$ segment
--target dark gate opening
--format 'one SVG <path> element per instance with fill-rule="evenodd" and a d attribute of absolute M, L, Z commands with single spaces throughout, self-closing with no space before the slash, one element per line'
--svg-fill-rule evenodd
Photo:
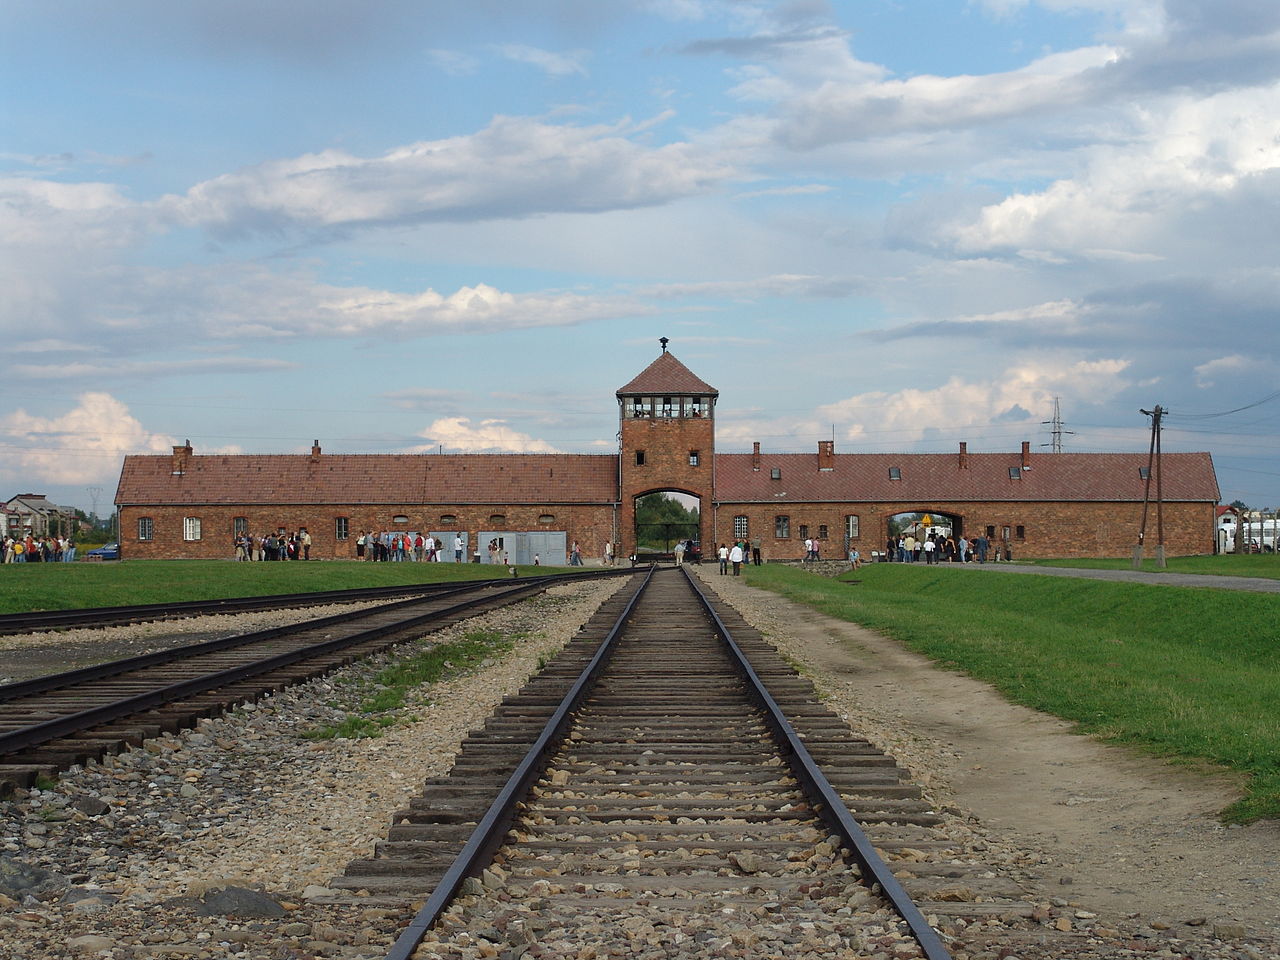
<path fill-rule="evenodd" d="M 698 499 L 687 494 L 672 491 L 651 493 L 635 499 L 635 529 L 636 557 L 641 562 L 675 559 L 678 545 L 684 544 L 683 557 L 691 562 L 701 562 L 700 525 L 701 517 Z"/>

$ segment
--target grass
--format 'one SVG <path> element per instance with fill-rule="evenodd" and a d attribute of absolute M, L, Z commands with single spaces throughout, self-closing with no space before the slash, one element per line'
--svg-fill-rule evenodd
<path fill-rule="evenodd" d="M 1280 579 L 1280 555 L 1272 554 L 1210 555 L 1168 558 L 1166 568 L 1160 568 L 1150 556 L 1151 551 L 1147 549 L 1141 569 L 1145 572 L 1166 572 Z M 1096 569 L 1132 569 L 1131 559 L 1100 558 L 1096 559 L 1050 559 L 1033 561 L 1036 565 Z"/>
<path fill-rule="evenodd" d="M 877 630 L 940 663 L 992 684 L 1012 701 L 1075 722 L 1081 731 L 1110 742 L 1128 744 L 1164 757 L 1218 764 L 1246 776 L 1246 795 L 1222 814 L 1230 822 L 1280 817 L 1280 640 L 1280 602 L 1272 595 L 1033 576 L 957 576 L 954 572 L 912 565 L 874 565 L 859 570 L 856 584 L 835 581 L 780 566 L 747 567 L 748 581 L 827 614 Z"/>
<path fill-rule="evenodd" d="M 506 577 L 506 567 L 477 564 L 427 563 L 363 563 L 348 561 L 246 563 L 218 560 L 157 561 L 136 560 L 121 562 L 54 564 L 13 564 L 0 566 L 0 613 L 10 613 L 268 595 L 445 581 Z M 558 572 L 558 568 L 539 567 L 536 574 Z M 534 575 L 534 567 L 521 567 L 522 575 Z"/>
<path fill-rule="evenodd" d="M 412 690 L 467 672 L 488 658 L 501 655 L 510 649 L 518 637 L 491 630 L 476 630 L 465 634 L 462 640 L 428 646 L 415 654 L 384 667 L 368 685 L 355 712 L 348 714 L 342 721 L 313 729 L 304 734 L 308 739 L 362 738 L 379 736 L 383 730 L 407 718 L 403 713 Z"/>

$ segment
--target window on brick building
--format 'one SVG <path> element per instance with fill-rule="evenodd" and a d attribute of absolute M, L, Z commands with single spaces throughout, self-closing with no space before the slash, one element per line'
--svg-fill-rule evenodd
<path fill-rule="evenodd" d="M 346 541 L 349 537 L 349 518 L 345 517 L 335 517 L 335 538 L 339 541 Z"/>
<path fill-rule="evenodd" d="M 689 453 L 689 465 L 697 467 L 699 464 L 699 450 L 691 450 Z"/>
<path fill-rule="evenodd" d="M 1144 467 L 1139 467 L 1139 474 L 1140 478 L 1145 480 L 1150 477 L 1150 471 L 1148 467 L 1142 466 Z"/>
<path fill-rule="evenodd" d="M 799 531 L 798 536 L 802 539 L 808 539 L 810 535 L 809 532 L 809 527 L 805 524 L 801 524 L 799 527 Z"/>
<path fill-rule="evenodd" d="M 771 468 L 770 475 L 773 480 L 781 480 L 781 472 L 780 468 L 775 467 Z"/>
<path fill-rule="evenodd" d="M 201 519 L 197 517 L 185 517 L 183 520 L 183 536 L 185 541 L 198 541 L 202 539 L 201 530 Z"/>
<path fill-rule="evenodd" d="M 453 525 L 457 523 L 457 515 L 445 514 L 440 516 L 440 523 L 443 525 Z"/>
<path fill-rule="evenodd" d="M 676 416 L 678 411 L 678 402 L 673 402 L 673 397 L 663 397 L 660 410 L 660 416 L 663 418 L 672 418 Z"/>
<path fill-rule="evenodd" d="M 541 524 L 551 524 L 555 522 L 555 516 L 551 514 L 544 514 L 539 516 L 538 522 Z"/>
<path fill-rule="evenodd" d="M 790 523 L 789 516 L 777 516 L 775 519 L 775 538 L 784 539 L 790 537 Z"/>
<path fill-rule="evenodd" d="M 1022 475 L 1022 468 L 1019 466 L 1013 466 L 1008 469 L 1009 478 L 1015 480 L 1021 479 Z"/>
<path fill-rule="evenodd" d="M 1025 540 L 1025 526 L 1021 525 L 1017 525 L 1015 528 L 1015 535 L 1016 539 L 1021 540 Z"/>
<path fill-rule="evenodd" d="M 849 515 L 845 517 L 845 533 L 847 538 L 851 540 L 858 539 L 860 535 L 859 529 L 860 523 L 858 515 Z"/>
<path fill-rule="evenodd" d="M 235 517 L 233 520 L 233 536 L 245 536 L 248 532 L 248 521 L 246 517 Z"/>
<path fill-rule="evenodd" d="M 828 526 L 824 524 L 818 526 L 818 539 L 823 540 L 828 540 Z"/>
<path fill-rule="evenodd" d="M 995 538 L 995 525 L 987 525 L 985 529 L 985 534 L 986 538 L 990 540 Z"/>
<path fill-rule="evenodd" d="M 489 521 L 491 525 L 496 525 L 500 526 L 506 524 L 507 519 L 505 514 L 494 514 L 489 516 Z"/>
<path fill-rule="evenodd" d="M 408 524 L 409 520 L 408 516 L 404 515 L 397 515 L 393 517 L 393 523 L 400 526 Z"/>
<path fill-rule="evenodd" d="M 137 522 L 138 524 L 138 541 L 151 541 L 153 538 L 154 525 L 152 517 L 139 517 Z"/>
<path fill-rule="evenodd" d="M 642 449 L 637 449 L 635 453 L 635 462 L 637 466 L 641 466 L 645 465 L 645 451 Z"/>
<path fill-rule="evenodd" d="M 735 538 L 746 538 L 749 534 L 749 518 L 744 515 L 734 516 L 733 529 Z"/>
<path fill-rule="evenodd" d="M 897 481 L 901 480 L 901 468 L 897 467 L 890 467 L 888 470 L 888 475 L 890 480 Z"/>
<path fill-rule="evenodd" d="M 1010 539 L 1011 535 L 1011 528 L 1007 525 L 1001 526 L 1001 539 L 1006 542 Z"/>

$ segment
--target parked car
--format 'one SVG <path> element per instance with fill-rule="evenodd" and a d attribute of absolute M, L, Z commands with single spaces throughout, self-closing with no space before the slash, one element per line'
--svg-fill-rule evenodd
<path fill-rule="evenodd" d="M 115 543 L 109 543 L 97 548 L 88 551 L 84 554 L 84 558 L 90 560 L 118 560 L 120 556 L 119 551 L 119 542 Z"/>

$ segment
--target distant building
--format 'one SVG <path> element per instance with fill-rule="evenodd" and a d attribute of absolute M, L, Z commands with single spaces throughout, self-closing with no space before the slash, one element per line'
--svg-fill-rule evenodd
<path fill-rule="evenodd" d="M 824 556 L 840 555 L 855 544 L 865 557 L 885 544 L 891 518 L 907 513 L 928 513 L 935 525 L 972 538 L 981 534 L 1016 557 L 1127 556 L 1137 538 L 1147 486 L 1147 453 L 1031 453 L 1029 441 L 1008 453 L 969 453 L 964 442 L 951 454 L 836 453 L 834 441 L 819 441 L 815 453 L 769 453 L 756 443 L 751 453 L 716 453 L 715 418 L 719 393 L 666 351 L 658 358 L 618 391 L 620 449 L 614 454 L 325 455 L 317 442 L 309 455 L 197 455 L 189 443 L 174 447 L 171 456 L 126 456 L 117 492 L 124 557 L 231 557 L 235 535 L 308 529 L 314 558 L 351 558 L 362 532 L 402 531 L 464 538 L 468 558 L 489 562 L 488 544 L 495 540 L 518 564 L 537 551 L 545 563 L 564 563 L 565 544 L 578 540 L 587 555 L 600 556 L 607 541 L 624 558 L 636 547 L 636 499 L 654 492 L 679 492 L 699 500 L 699 528 L 687 535 L 708 544 L 760 537 L 765 559 L 799 559 L 806 537 L 822 540 Z M 1169 555 L 1212 553 L 1219 491 L 1209 453 L 1163 454 L 1163 523 Z M 1146 543 L 1155 544 L 1154 504 Z"/>
<path fill-rule="evenodd" d="M 5 526 L 4 532 L 11 535 L 28 534 L 35 536 L 43 536 L 50 533 L 61 534 L 72 532 L 76 514 L 73 508 L 60 506 L 49 501 L 43 494 L 25 493 L 13 497 L 4 504 L 0 517 Z"/>

